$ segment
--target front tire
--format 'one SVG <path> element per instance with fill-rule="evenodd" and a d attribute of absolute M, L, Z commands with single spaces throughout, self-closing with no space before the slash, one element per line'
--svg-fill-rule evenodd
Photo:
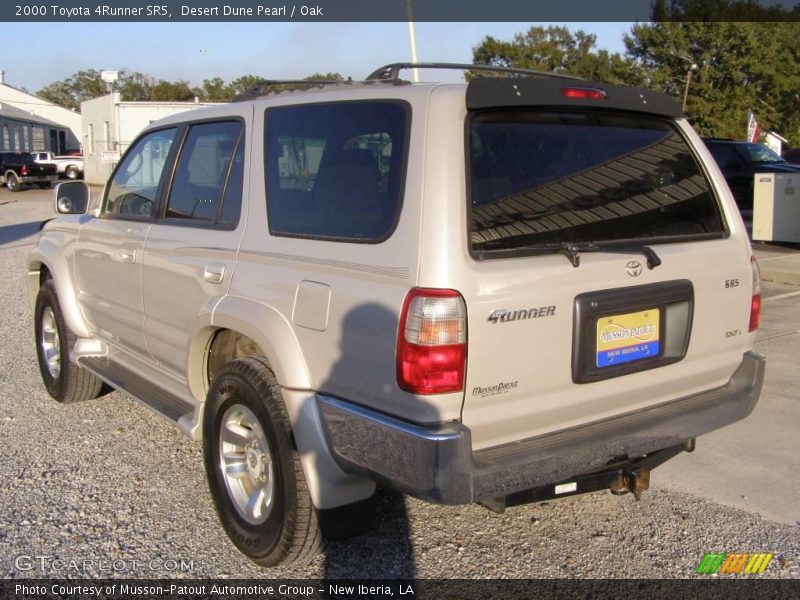
<path fill-rule="evenodd" d="M 322 547 L 322 536 L 292 434 L 291 426 L 277 380 L 264 357 L 249 357 L 228 362 L 215 377 L 208 394 L 203 421 L 204 459 L 210 489 L 220 521 L 233 544 L 249 558 L 261 566 L 274 566 L 280 563 L 306 561 L 314 557 Z"/>
<path fill-rule="evenodd" d="M 62 314 L 56 290 L 52 280 L 48 279 L 42 285 L 38 294 L 35 306 L 34 321 L 38 363 L 42 379 L 48 392 L 55 400 L 64 403 L 93 399 L 100 395 L 103 382 L 84 369 L 69 360 L 69 354 L 77 338 L 67 327 Z"/>

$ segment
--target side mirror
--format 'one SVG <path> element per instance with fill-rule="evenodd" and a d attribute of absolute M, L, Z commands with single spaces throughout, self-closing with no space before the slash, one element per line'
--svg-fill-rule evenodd
<path fill-rule="evenodd" d="M 55 211 L 59 214 L 84 214 L 88 209 L 91 193 L 88 184 L 82 181 L 71 181 L 58 184 L 54 191 Z"/>

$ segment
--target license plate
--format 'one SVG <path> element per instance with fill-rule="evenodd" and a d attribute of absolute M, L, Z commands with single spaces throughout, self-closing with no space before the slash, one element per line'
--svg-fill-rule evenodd
<path fill-rule="evenodd" d="M 660 350 L 660 334 L 659 330 L 660 312 L 656 307 L 645 311 L 601 317 L 597 320 L 596 329 L 596 366 L 602 368 L 653 357 L 658 355 Z"/>

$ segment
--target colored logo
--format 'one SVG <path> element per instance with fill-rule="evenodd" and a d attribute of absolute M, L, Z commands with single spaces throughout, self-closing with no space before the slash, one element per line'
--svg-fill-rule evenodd
<path fill-rule="evenodd" d="M 715 574 L 728 574 L 737 575 L 742 573 L 747 574 L 760 574 L 764 572 L 771 561 L 773 557 L 773 553 L 749 553 L 745 552 L 733 553 L 717 552 L 719 553 L 706 553 L 704 557 L 697 568 L 696 573 L 708 575 Z"/>
<path fill-rule="evenodd" d="M 659 333 L 660 311 L 656 308 L 644 311 L 598 318 L 596 333 L 596 365 L 601 368 L 628 362 L 658 356 L 660 349 L 660 338 Z"/>

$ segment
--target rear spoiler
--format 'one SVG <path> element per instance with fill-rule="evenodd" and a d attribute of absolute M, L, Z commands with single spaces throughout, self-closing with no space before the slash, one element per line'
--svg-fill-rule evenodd
<path fill-rule="evenodd" d="M 469 111 L 492 108 L 533 107 L 584 107 L 638 112 L 674 118 L 682 118 L 686 116 L 678 105 L 669 95 L 640 88 L 585 81 L 568 81 L 553 79 L 517 78 L 473 78 L 468 85 L 466 95 L 466 104 Z"/>

